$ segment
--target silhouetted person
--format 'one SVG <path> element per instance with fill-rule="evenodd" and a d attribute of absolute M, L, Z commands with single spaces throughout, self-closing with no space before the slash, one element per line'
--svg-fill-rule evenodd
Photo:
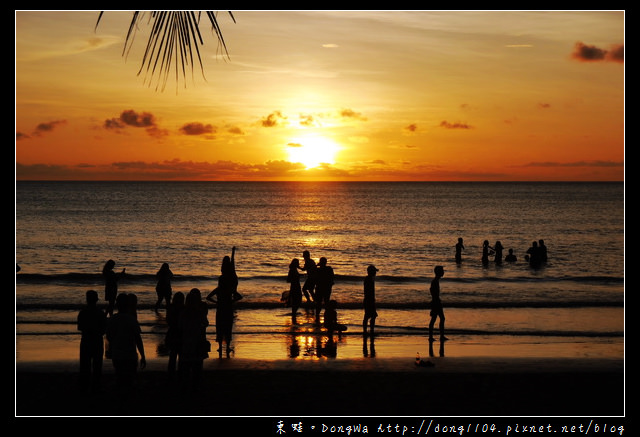
<path fill-rule="evenodd" d="M 529 263 L 531 267 L 539 267 L 541 263 L 540 256 L 540 252 L 537 241 L 533 241 L 532 246 L 528 249 L 527 250 L 525 258 Z"/>
<path fill-rule="evenodd" d="M 504 249 L 500 241 L 496 241 L 496 242 L 493 249 L 495 254 L 494 258 L 494 262 L 497 264 L 501 264 L 503 260 L 503 249 Z"/>
<path fill-rule="evenodd" d="M 106 331 L 107 319 L 105 312 L 96 305 L 99 299 L 98 294 L 95 290 L 88 290 L 86 293 L 86 306 L 79 311 L 77 318 L 77 329 L 81 331 L 80 352 L 80 382 L 83 389 L 95 392 L 101 390 L 101 379 L 103 362 L 104 346 L 104 335 Z"/>
<path fill-rule="evenodd" d="M 324 318 L 323 322 L 326 329 L 330 341 L 332 341 L 334 332 L 337 332 L 340 337 L 342 332 L 347 330 L 347 326 L 338 322 L 337 305 L 337 300 L 330 300 L 327 304 L 324 314 Z"/>
<path fill-rule="evenodd" d="M 367 336 L 363 334 L 363 356 L 365 357 L 369 357 L 374 358 L 376 355 L 375 347 L 374 336 L 370 336 L 369 341 L 369 346 L 367 343 Z"/>
<path fill-rule="evenodd" d="M 121 276 L 125 274 L 125 267 L 120 274 L 114 273 L 115 261 L 111 259 L 104 264 L 102 272 L 105 282 L 105 300 L 108 303 L 106 311 L 108 316 L 114 315 L 113 314 L 115 303 L 118 293 L 118 282 Z"/>
<path fill-rule="evenodd" d="M 483 265 L 488 265 L 489 261 L 489 256 L 494 254 L 493 247 L 492 249 L 489 245 L 489 241 L 488 240 L 484 240 L 482 250 L 482 255 L 481 260 Z"/>
<path fill-rule="evenodd" d="M 439 355 L 440 357 L 444 357 L 445 355 L 445 342 L 440 342 L 439 351 Z M 429 343 L 429 353 L 430 357 L 434 357 L 435 356 L 434 354 L 433 343 L 431 340 Z"/>
<path fill-rule="evenodd" d="M 194 288 L 186 295 L 184 308 L 181 313 L 179 323 L 179 327 L 181 335 L 181 348 L 179 356 L 179 371 L 185 384 L 190 385 L 194 389 L 198 389 L 201 382 L 203 367 L 203 360 L 208 357 L 209 350 L 206 335 L 206 329 L 209 324 L 207 314 L 208 310 L 201 297 L 200 289 Z"/>
<path fill-rule="evenodd" d="M 456 263 L 461 263 L 462 258 L 462 250 L 464 250 L 463 238 L 459 237 L 457 242 L 455 246 L 455 259 Z"/>
<path fill-rule="evenodd" d="M 367 325 L 370 325 L 369 333 L 372 338 L 374 336 L 376 319 L 378 315 L 377 313 L 375 295 L 375 278 L 376 274 L 379 270 L 373 265 L 369 265 L 367 268 L 367 275 L 364 280 L 364 296 L 363 305 L 364 309 L 363 328 L 363 335 L 367 336 Z"/>
<path fill-rule="evenodd" d="M 234 315 L 234 303 L 243 297 L 237 292 L 238 280 L 235 269 L 235 247 L 233 247 L 231 258 L 228 256 L 224 256 L 221 268 L 221 274 L 218 281 L 218 286 L 207 296 L 206 300 L 216 303 L 216 340 L 219 346 L 218 352 L 222 356 L 222 345 L 225 341 L 227 356 L 232 350 L 231 346 Z"/>
<path fill-rule="evenodd" d="M 138 322 L 128 309 L 129 301 L 127 294 L 121 292 L 116 299 L 117 313 L 110 317 L 107 324 L 106 336 L 110 346 L 112 363 L 115 370 L 116 380 L 119 386 L 123 388 L 132 388 L 139 365 L 142 370 L 146 367 L 146 359 L 140 326 Z"/>
<path fill-rule="evenodd" d="M 543 239 L 538 240 L 538 245 L 540 262 L 543 263 L 547 262 L 548 258 L 547 248 L 545 244 Z"/>
<path fill-rule="evenodd" d="M 127 296 L 128 300 L 127 309 L 128 312 L 133 315 L 136 320 L 138 319 L 137 309 L 138 305 L 138 299 L 136 294 L 132 293 L 128 293 Z"/>
<path fill-rule="evenodd" d="M 173 295 L 171 303 L 168 306 L 166 312 L 166 319 L 168 327 L 165 339 L 165 343 L 169 350 L 168 370 L 169 376 L 172 379 L 175 375 L 177 368 L 177 362 L 180 351 L 182 337 L 179 324 L 181 315 L 185 305 L 185 295 L 181 292 L 177 292 Z"/>
<path fill-rule="evenodd" d="M 304 264 L 300 269 L 305 272 L 307 276 L 302 289 L 307 302 L 315 301 L 316 275 L 317 271 L 317 267 L 316 263 L 310 256 L 310 252 L 306 249 L 303 253 Z"/>
<path fill-rule="evenodd" d="M 325 257 L 321 257 L 318 263 L 316 274 L 316 283 L 315 302 L 316 312 L 315 316 L 317 325 L 320 325 L 320 314 L 323 306 L 326 307 L 331 298 L 332 288 L 334 284 L 334 273 L 333 268 L 327 265 L 327 260 Z"/>
<path fill-rule="evenodd" d="M 440 341 L 444 341 L 448 339 L 444 336 L 445 322 L 445 318 L 442 303 L 440 299 L 440 279 L 444 274 L 444 268 L 441 266 L 436 266 L 434 269 L 435 276 L 432 280 L 430 285 L 431 303 L 429 330 L 429 341 L 434 342 L 433 330 L 436 319 L 439 318 Z"/>
<path fill-rule="evenodd" d="M 513 252 L 513 249 L 510 248 L 508 251 L 508 255 L 505 256 L 505 261 L 508 262 L 515 262 L 517 261 L 517 257 L 516 256 Z"/>
<path fill-rule="evenodd" d="M 291 316 L 292 324 L 297 324 L 297 313 L 302 301 L 302 291 L 300 281 L 300 275 L 299 270 L 300 266 L 298 258 L 294 258 L 290 263 L 287 278 L 287 282 L 290 283 L 289 298 L 289 303 L 291 307 Z"/>
<path fill-rule="evenodd" d="M 166 306 L 168 307 L 171 301 L 172 292 L 172 288 L 171 281 L 173 277 L 173 273 L 170 268 L 168 263 L 163 263 L 159 269 L 156 274 L 157 281 L 156 288 L 157 300 L 155 306 L 156 313 L 159 308 L 164 300 Z"/>

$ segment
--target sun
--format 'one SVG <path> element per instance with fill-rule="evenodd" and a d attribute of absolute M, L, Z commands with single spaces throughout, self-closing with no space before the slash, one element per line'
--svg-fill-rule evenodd
<path fill-rule="evenodd" d="M 324 164 L 335 164 L 335 157 L 340 147 L 331 140 L 320 136 L 307 136 L 305 137 L 292 139 L 288 144 L 288 153 L 289 161 L 295 163 L 302 163 L 308 169 L 314 168 Z"/>

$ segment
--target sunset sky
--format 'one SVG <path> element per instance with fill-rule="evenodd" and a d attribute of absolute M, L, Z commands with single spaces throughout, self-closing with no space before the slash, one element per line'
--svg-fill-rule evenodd
<path fill-rule="evenodd" d="M 624 114 L 624 11 L 243 11 L 219 12 L 218 17 L 229 55 L 225 56 L 204 16 L 201 20 L 204 78 L 198 63 L 185 80 L 170 78 L 163 90 L 155 78 L 139 74 L 148 27 L 141 25 L 130 53 L 125 58 L 123 50 L 133 11 L 107 11 L 96 29 L 99 11 L 16 11 L 15 155 L 17 180 L 330 180 L 511 181 L 624 180 Z"/>

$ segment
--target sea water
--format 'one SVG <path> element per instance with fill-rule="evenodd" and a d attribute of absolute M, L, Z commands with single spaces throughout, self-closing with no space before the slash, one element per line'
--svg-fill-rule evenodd
<path fill-rule="evenodd" d="M 16 276 L 16 339 L 52 336 L 78 340 L 75 319 L 87 289 L 95 289 L 103 297 L 102 265 L 111 258 L 116 262 L 116 271 L 127 268 L 118 290 L 137 294 L 142 332 L 160 338 L 166 329 L 162 312 L 155 312 L 155 272 L 167 261 L 174 274 L 173 291 L 186 293 L 196 286 L 205 295 L 216 286 L 223 257 L 236 247 L 235 260 L 242 300 L 237 304 L 236 339 L 245 334 L 280 339 L 292 332 L 290 310 L 280 303 L 290 261 L 308 250 L 314 260 L 325 256 L 337 275 L 332 295 L 338 302 L 339 317 L 352 334 L 361 330 L 363 282 L 368 264 L 377 266 L 376 295 L 379 315 L 376 328 L 379 336 L 424 335 L 428 321 L 429 287 L 436 264 L 445 267 L 440 292 L 447 318 L 447 333 L 460 336 L 488 336 L 496 343 L 516 335 L 544 338 L 571 337 L 590 341 L 623 342 L 624 330 L 624 183 L 507 182 L 503 183 L 356 182 L 17 182 L 16 187 L 16 263 L 21 267 Z M 481 263 L 482 241 L 514 249 L 517 263 Z M 543 238 L 550 257 L 543 266 L 533 267 L 524 259 L 528 247 Z M 313 309 L 302 307 L 299 322 L 312 322 Z M 463 237 L 462 262 L 455 263 L 455 243 Z M 215 336 L 213 308 L 208 331 Z"/>

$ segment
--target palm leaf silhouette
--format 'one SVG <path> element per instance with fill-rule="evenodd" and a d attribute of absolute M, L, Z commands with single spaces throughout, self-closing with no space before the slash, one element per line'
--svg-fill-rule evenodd
<path fill-rule="evenodd" d="M 200 28 L 200 19 L 203 11 L 139 11 L 134 11 L 130 25 L 127 33 L 122 55 L 126 58 L 133 45 L 136 32 L 145 17 L 147 17 L 147 23 L 151 28 L 146 47 L 142 59 L 138 75 L 144 74 L 149 87 L 156 78 L 156 90 L 160 88 L 164 90 L 171 73 L 175 73 L 176 85 L 181 77 L 185 79 L 185 88 L 187 71 L 191 69 L 192 75 L 196 59 L 204 78 L 204 71 L 199 46 L 204 44 Z M 217 12 L 211 11 L 204 11 L 211 24 L 212 31 L 215 35 L 224 55 L 228 58 L 228 51 L 217 18 Z M 96 30 L 105 12 L 101 10 L 96 23 Z M 235 19 L 232 13 L 228 13 L 235 24 Z"/>

